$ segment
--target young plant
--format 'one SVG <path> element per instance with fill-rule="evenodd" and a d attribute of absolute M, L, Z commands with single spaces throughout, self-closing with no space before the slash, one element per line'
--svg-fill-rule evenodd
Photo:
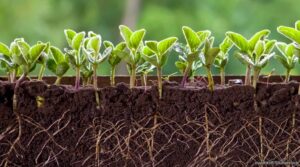
<path fill-rule="evenodd" d="M 196 32 L 189 27 L 185 26 L 181 28 L 183 29 L 182 30 L 187 44 L 186 48 L 178 47 L 178 45 L 175 49 L 175 51 L 179 52 L 183 58 L 187 61 L 186 63 L 186 67 L 184 71 L 183 80 L 182 78 L 181 86 L 184 86 L 187 79 L 190 73 L 192 67 L 194 63 L 199 57 L 199 55 L 201 51 L 201 47 L 204 43 L 207 38 L 211 35 L 211 32 L 207 30 L 203 31 Z"/>
<path fill-rule="evenodd" d="M 57 78 L 55 82 L 56 85 L 59 85 L 64 74 L 68 71 L 69 67 L 69 61 L 65 53 L 64 55 L 62 52 L 59 48 L 52 46 L 50 48 L 50 52 L 52 56 L 52 57 L 47 60 L 46 65 L 49 70 L 57 76 Z"/>
<path fill-rule="evenodd" d="M 196 61 L 194 61 L 191 67 L 189 74 L 187 74 L 187 75 L 191 82 L 194 82 L 194 76 L 196 75 L 196 71 L 202 67 L 202 64 L 200 60 Z M 184 73 L 188 65 L 188 63 L 186 59 L 182 56 L 180 54 L 179 59 L 179 60 L 175 62 L 175 65 L 180 72 L 184 75 Z"/>
<path fill-rule="evenodd" d="M 9 82 L 11 83 L 15 82 L 16 74 L 17 76 L 19 65 L 13 60 L 13 56 L 14 58 L 16 54 L 20 54 L 20 52 L 18 48 L 17 43 L 16 44 L 17 39 L 11 43 L 10 47 L 9 47 L 3 43 L 0 42 L 0 59 L 1 67 L 3 67 L 7 73 L 8 79 Z"/>
<path fill-rule="evenodd" d="M 85 32 L 81 32 L 77 33 L 74 31 L 70 29 L 65 29 L 64 32 L 66 39 L 71 50 L 66 49 L 67 56 L 68 56 L 70 63 L 75 70 L 76 72 L 75 88 L 78 89 L 80 85 L 80 69 L 86 59 L 84 55 L 82 53 L 82 47 L 84 42 L 85 36 Z"/>
<path fill-rule="evenodd" d="M 155 67 L 154 65 L 146 61 L 145 60 L 143 57 L 142 61 L 143 61 L 137 68 L 137 74 L 140 74 L 141 76 L 141 80 L 142 84 L 146 89 L 147 83 L 147 77 L 150 72 L 154 72 L 153 71 Z"/>
<path fill-rule="evenodd" d="M 115 86 L 115 76 L 116 66 L 120 63 L 122 59 L 119 57 L 122 57 L 121 54 L 128 54 L 125 51 L 126 47 L 126 43 L 124 42 L 122 42 L 118 44 L 115 46 L 111 42 L 107 41 L 104 41 L 104 46 L 107 48 L 111 47 L 112 48 L 112 52 L 109 54 L 108 59 L 108 63 L 109 63 L 111 67 L 111 71 L 110 82 L 111 86 Z"/>
<path fill-rule="evenodd" d="M 90 85 L 92 81 L 92 77 L 94 73 L 94 71 L 92 63 L 88 62 L 90 61 L 85 61 L 82 65 L 80 72 L 82 81 L 82 85 L 85 86 Z M 95 89 L 98 88 L 94 86 L 96 85 L 93 85 Z"/>
<path fill-rule="evenodd" d="M 295 67 L 295 64 L 298 60 L 299 59 L 297 54 L 296 53 L 296 49 L 294 45 L 292 44 L 288 44 L 281 42 L 277 42 L 276 45 L 277 48 L 281 54 L 281 56 L 277 55 L 275 57 L 284 67 L 286 69 L 285 82 L 286 84 L 289 81 L 290 75 L 291 70 Z"/>
<path fill-rule="evenodd" d="M 170 37 L 158 42 L 156 41 L 147 41 L 145 42 L 146 46 L 143 49 L 143 53 L 142 55 L 144 59 L 156 67 L 157 72 L 158 82 L 159 98 L 162 98 L 162 67 L 166 64 L 167 60 L 167 54 L 169 50 L 170 50 L 177 40 L 177 38 L 175 37 Z"/>
<path fill-rule="evenodd" d="M 40 57 L 37 61 L 38 64 L 41 64 L 40 70 L 38 76 L 38 80 L 42 80 L 45 70 L 48 57 L 49 57 L 50 49 L 50 43 L 48 42 L 43 44 L 46 44 L 46 48 L 45 49 L 42 53 Z M 42 42 L 38 42 L 38 44 L 42 44 L 44 43 Z"/>
<path fill-rule="evenodd" d="M 36 64 L 38 60 L 47 47 L 47 45 L 42 43 L 37 43 L 36 45 L 32 46 L 31 46 L 22 39 L 17 39 L 16 42 L 18 49 L 20 52 L 17 54 L 13 55 L 13 61 L 20 66 L 23 72 L 22 76 L 19 79 L 19 81 L 23 80 L 36 66 Z"/>
<path fill-rule="evenodd" d="M 249 59 L 253 59 L 255 56 L 254 50 L 256 45 L 259 40 L 263 40 L 265 38 L 270 34 L 270 30 L 265 29 L 256 33 L 248 40 L 240 34 L 233 32 L 227 32 L 226 35 L 233 43 L 239 50 L 238 56 L 242 55 L 244 57 L 248 57 Z M 243 59 L 238 58 L 242 63 L 247 65 L 245 77 L 245 85 L 250 85 L 251 83 L 251 64 L 248 64 L 248 62 L 243 60 Z"/>
<path fill-rule="evenodd" d="M 97 69 L 98 65 L 104 62 L 104 61 L 107 57 L 111 53 L 112 49 L 111 47 L 106 48 L 103 52 L 104 53 L 100 53 L 101 46 L 102 42 L 101 40 L 101 36 L 91 32 L 88 33 L 88 38 L 86 39 L 85 44 L 83 48 L 83 51 L 86 56 L 88 61 L 91 63 L 93 70 L 93 85 L 96 90 L 97 88 Z"/>
<path fill-rule="evenodd" d="M 233 45 L 232 41 L 227 37 L 226 37 L 220 45 L 219 48 L 220 48 L 220 52 L 219 53 L 215 59 L 214 66 L 219 69 L 220 73 L 220 77 L 221 85 L 225 85 L 225 66 L 227 65 L 228 61 L 228 53 L 232 47 Z"/>
<path fill-rule="evenodd" d="M 211 68 L 214 62 L 216 57 L 219 53 L 221 48 L 213 47 L 213 40 L 211 37 L 211 40 L 206 40 L 204 49 L 203 50 L 200 55 L 200 59 L 207 72 L 208 83 L 208 87 L 211 92 L 214 90 L 214 82 L 211 70 Z"/>
<path fill-rule="evenodd" d="M 141 56 L 140 51 L 142 44 L 143 39 L 145 35 L 146 31 L 145 29 L 141 29 L 134 32 L 127 27 L 128 26 L 121 25 L 119 26 L 120 32 L 120 33 L 125 42 L 127 47 L 129 50 L 129 54 L 123 54 L 119 55 L 127 64 L 128 69 L 130 72 L 130 88 L 132 88 L 135 86 L 136 76 L 136 69 L 140 60 Z"/>
<path fill-rule="evenodd" d="M 275 40 L 259 40 L 256 44 L 254 50 L 254 54 L 252 58 L 250 58 L 247 56 L 243 54 L 240 54 L 240 58 L 244 60 L 245 62 L 253 67 L 253 80 L 252 84 L 255 89 L 259 76 L 261 69 L 265 67 L 270 59 L 276 55 L 274 54 L 276 53 L 272 52 L 276 42 Z"/>

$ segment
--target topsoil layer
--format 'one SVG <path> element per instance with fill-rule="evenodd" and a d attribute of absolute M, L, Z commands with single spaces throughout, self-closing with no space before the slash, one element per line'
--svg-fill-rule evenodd
<path fill-rule="evenodd" d="M 175 82 L 165 83 L 163 87 L 163 97 L 159 100 L 156 86 L 146 88 L 140 87 L 129 89 L 127 85 L 122 83 L 114 87 L 108 87 L 102 88 L 97 91 L 90 87 L 75 90 L 70 86 L 62 86 L 48 85 L 44 82 L 36 81 L 25 81 L 20 86 L 18 91 L 14 92 L 14 85 L 4 82 L 0 82 L 0 166 L 57 166 L 173 166 L 257 166 L 259 161 L 277 161 L 295 163 L 300 160 L 300 151 L 299 106 L 300 98 L 297 94 L 298 90 L 298 83 L 292 82 L 287 84 L 273 83 L 259 83 L 256 91 L 250 86 L 235 85 L 228 87 L 218 87 L 212 94 L 206 87 L 196 86 L 189 86 L 182 88 Z M 17 98 L 17 108 L 13 112 L 13 97 L 15 93 Z M 99 104 L 97 104 L 96 96 L 99 96 Z"/>

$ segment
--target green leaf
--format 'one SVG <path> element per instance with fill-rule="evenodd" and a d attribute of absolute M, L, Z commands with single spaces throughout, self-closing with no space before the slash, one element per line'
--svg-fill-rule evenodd
<path fill-rule="evenodd" d="M 248 45 L 251 52 L 253 52 L 255 48 L 257 43 L 259 40 L 263 40 L 265 38 L 270 34 L 270 30 L 266 29 L 265 29 L 263 30 L 262 30 L 254 34 L 249 41 Z"/>
<path fill-rule="evenodd" d="M 30 59 L 31 59 L 31 63 L 32 63 L 34 64 L 38 59 L 41 55 L 44 50 L 45 50 L 46 46 L 46 44 L 37 44 L 33 46 L 32 46 L 29 51 Z"/>
<path fill-rule="evenodd" d="M 189 27 L 185 26 L 183 26 L 182 29 L 185 39 L 189 47 L 192 52 L 198 49 L 199 46 L 201 42 L 197 33 Z"/>
<path fill-rule="evenodd" d="M 273 50 L 275 46 L 276 42 L 276 40 L 268 40 L 265 45 L 265 50 L 264 54 L 270 54 Z"/>
<path fill-rule="evenodd" d="M 150 56 L 143 54 L 142 55 L 143 59 L 144 59 L 148 62 L 157 67 L 159 66 L 158 61 L 157 63 L 157 59 L 155 55 Z"/>
<path fill-rule="evenodd" d="M 72 48 L 77 51 L 79 50 L 79 49 L 83 43 L 85 35 L 85 32 L 79 32 L 81 33 L 77 33 L 74 37 L 72 41 Z"/>
<path fill-rule="evenodd" d="M 130 38 L 131 48 L 135 49 L 136 50 L 137 50 L 141 43 L 145 35 L 146 31 L 145 29 L 140 29 L 142 30 L 135 31 Z"/>
<path fill-rule="evenodd" d="M 243 52 L 247 52 L 249 47 L 248 46 L 248 41 L 241 35 L 237 33 L 231 32 L 227 32 L 226 35 L 234 44 L 237 47 Z"/>
<path fill-rule="evenodd" d="M 162 56 L 159 61 L 159 66 L 162 67 L 165 65 L 168 59 L 168 56 L 166 55 L 162 55 Z"/>
<path fill-rule="evenodd" d="M 158 52 L 161 54 L 159 55 L 163 55 L 169 51 L 178 39 L 175 37 L 171 37 L 166 39 L 165 39 L 161 41 L 157 44 Z"/>
<path fill-rule="evenodd" d="M 13 63 L 11 62 L 9 57 L 6 55 L 4 55 L 0 54 L 0 62 L 2 62 L 6 64 L 7 66 L 12 67 L 13 67 Z"/>
<path fill-rule="evenodd" d="M 98 35 L 92 31 L 89 31 L 88 33 L 88 37 L 94 37 Z"/>
<path fill-rule="evenodd" d="M 73 39 L 76 34 L 76 32 L 70 29 L 65 29 L 64 32 L 66 39 L 70 47 L 72 46 L 72 41 Z"/>
<path fill-rule="evenodd" d="M 295 22 L 295 29 L 299 31 L 300 31 L 300 20 L 299 20 Z"/>
<path fill-rule="evenodd" d="M 187 66 L 187 62 L 177 61 L 176 60 L 175 65 L 179 70 L 182 74 L 183 74 Z"/>
<path fill-rule="evenodd" d="M 243 64 L 248 65 L 254 65 L 254 62 L 250 59 L 248 55 L 240 53 L 236 53 L 235 55 L 239 61 L 241 61 Z"/>
<path fill-rule="evenodd" d="M 155 53 L 151 48 L 150 50 L 149 46 L 145 46 L 143 49 L 143 54 L 148 55 L 146 56 L 151 56 L 155 54 Z"/>
<path fill-rule="evenodd" d="M 67 72 L 69 68 L 69 64 L 65 62 L 60 62 L 62 63 L 57 64 L 56 71 L 56 75 L 60 77 L 61 77 Z"/>
<path fill-rule="evenodd" d="M 233 45 L 233 43 L 227 36 L 222 42 L 220 45 L 220 49 L 223 53 L 227 53 L 232 47 Z"/>
<path fill-rule="evenodd" d="M 8 46 L 3 43 L 0 42 L 0 53 L 1 53 L 5 55 L 10 56 L 10 51 L 8 47 Z"/>
<path fill-rule="evenodd" d="M 295 42 L 298 44 L 300 44 L 300 31 L 297 30 L 293 28 L 284 26 L 279 26 L 277 29 L 277 31 L 286 37 Z"/>
<path fill-rule="evenodd" d="M 95 53 L 99 53 L 100 52 L 101 44 L 101 36 L 99 35 L 95 35 L 97 36 L 92 37 L 88 40 L 87 47 L 88 49 L 92 49 Z"/>
<path fill-rule="evenodd" d="M 283 56 L 276 55 L 275 58 L 277 60 L 287 69 L 290 69 L 290 67 L 289 63 L 288 63 L 286 58 L 282 57 Z"/>
<path fill-rule="evenodd" d="M 54 59 L 50 58 L 51 59 L 48 59 L 46 63 L 46 67 L 53 73 L 56 75 L 57 75 L 56 72 L 57 65 Z"/>
<path fill-rule="evenodd" d="M 285 50 L 285 54 L 289 57 L 293 57 L 295 54 L 295 46 L 293 44 L 289 44 L 289 46 L 288 44 Z"/>
<path fill-rule="evenodd" d="M 218 48 L 210 48 L 207 52 L 205 56 L 206 60 L 206 62 L 204 64 L 207 66 L 209 66 L 213 64 L 216 57 L 220 51 L 220 49 Z"/>
<path fill-rule="evenodd" d="M 112 42 L 108 41 L 104 41 L 103 44 L 105 48 L 111 47 L 114 48 L 114 46 Z"/>
<path fill-rule="evenodd" d="M 200 47 L 203 43 L 203 41 L 204 43 L 206 39 L 209 38 L 210 34 L 211 36 L 211 31 L 207 30 L 203 30 L 205 31 L 198 31 L 197 34 L 200 40 Z"/>
<path fill-rule="evenodd" d="M 187 62 L 192 63 L 198 59 L 199 57 L 200 51 L 196 51 L 198 52 L 194 52 L 192 53 L 187 55 Z"/>
<path fill-rule="evenodd" d="M 259 41 L 256 43 L 254 51 L 256 55 L 256 57 L 259 57 L 263 54 L 265 50 L 265 46 L 264 42 L 260 40 L 261 41 Z"/>
<path fill-rule="evenodd" d="M 122 51 L 126 49 L 126 43 L 125 42 L 121 42 L 117 45 L 116 45 L 115 49 L 118 50 Z"/>
<path fill-rule="evenodd" d="M 130 39 L 133 33 L 130 29 L 130 28 L 124 25 L 120 25 L 119 27 L 120 33 L 122 37 L 126 43 L 128 47 L 131 47 L 131 44 Z"/>
<path fill-rule="evenodd" d="M 59 48 L 52 46 L 50 47 L 50 51 L 54 59 L 54 60 L 57 64 L 65 61 L 65 56 Z"/>
<path fill-rule="evenodd" d="M 272 57 L 276 56 L 275 55 L 273 52 L 272 54 L 268 54 L 263 57 L 259 62 L 258 65 L 255 65 L 259 67 L 264 67 Z"/>
<path fill-rule="evenodd" d="M 30 48 L 29 44 L 28 44 L 24 41 L 19 41 L 18 40 L 17 45 L 21 53 L 25 59 L 28 59 L 29 58 L 28 55 Z"/>
<path fill-rule="evenodd" d="M 287 46 L 288 45 L 282 42 L 277 42 L 276 45 L 277 48 L 281 54 L 285 56 L 286 55 L 285 51 Z"/>

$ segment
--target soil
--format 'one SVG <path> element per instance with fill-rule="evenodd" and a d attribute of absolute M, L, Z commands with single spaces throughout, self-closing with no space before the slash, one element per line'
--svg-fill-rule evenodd
<path fill-rule="evenodd" d="M 127 84 L 121 82 L 114 87 L 107 86 L 96 91 L 91 87 L 87 87 L 76 90 L 71 86 L 64 85 L 60 86 L 50 85 L 42 81 L 26 81 L 21 84 L 17 92 L 14 91 L 14 85 L 0 80 L 0 166 L 50 166 L 171 166 L 253 166 L 260 161 L 282 161 L 297 162 L 300 158 L 299 128 L 300 122 L 300 99 L 297 82 L 291 82 L 287 84 L 277 83 L 258 83 L 256 91 L 252 86 L 234 85 L 225 87 L 217 85 L 215 91 L 211 92 L 202 84 L 189 85 L 182 89 L 177 82 L 164 82 L 162 99 L 158 98 L 157 86 L 139 87 L 129 89 Z M 18 96 L 17 110 L 13 111 L 12 106 L 14 93 Z M 259 118 L 263 119 L 260 133 Z M 13 145 L 21 130 L 20 139 Z M 95 101 L 98 93 L 99 99 L 99 104 Z M 19 113 L 21 122 L 16 118 Z"/>

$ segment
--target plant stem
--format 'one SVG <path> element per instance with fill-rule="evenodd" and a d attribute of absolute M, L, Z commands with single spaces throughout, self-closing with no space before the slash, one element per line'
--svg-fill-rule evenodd
<path fill-rule="evenodd" d="M 245 85 L 250 85 L 251 83 L 251 65 L 247 65 L 245 77 Z"/>
<path fill-rule="evenodd" d="M 221 67 L 220 70 L 220 79 L 221 83 L 220 81 L 221 85 L 225 85 L 225 72 L 224 67 Z"/>
<path fill-rule="evenodd" d="M 7 78 L 8 82 L 12 83 L 11 80 L 11 72 L 7 72 Z"/>
<path fill-rule="evenodd" d="M 97 64 L 93 64 L 93 85 L 94 89 L 97 89 L 98 86 L 97 81 Z"/>
<path fill-rule="evenodd" d="M 145 88 L 147 85 L 147 73 L 143 73 L 142 76 L 142 83 Z"/>
<path fill-rule="evenodd" d="M 211 69 L 210 67 L 206 67 L 207 73 L 208 83 L 208 87 L 211 92 L 214 90 L 214 81 L 212 76 Z"/>
<path fill-rule="evenodd" d="M 136 76 L 136 67 L 137 66 L 133 65 L 132 64 L 131 69 L 130 84 L 130 89 L 131 89 L 135 86 Z"/>
<path fill-rule="evenodd" d="M 253 79 L 253 83 L 252 84 L 254 85 L 252 85 L 255 89 L 256 87 L 258 79 L 259 81 L 259 77 L 260 69 L 259 68 L 254 68 Z"/>
<path fill-rule="evenodd" d="M 286 70 L 285 83 L 288 83 L 290 79 L 290 69 L 288 69 Z"/>
<path fill-rule="evenodd" d="M 111 73 L 110 81 L 111 83 L 110 82 L 111 86 L 115 86 L 115 66 L 112 66 Z"/>
<path fill-rule="evenodd" d="M 182 81 L 181 82 L 181 86 L 184 87 L 187 79 L 188 77 L 188 75 L 190 71 L 191 67 L 190 63 L 188 63 L 187 67 L 184 72 Z"/>
<path fill-rule="evenodd" d="M 11 73 L 11 78 L 10 76 L 11 82 L 12 83 L 14 83 L 16 80 L 17 70 L 19 69 L 13 69 L 13 71 Z"/>
<path fill-rule="evenodd" d="M 42 81 L 40 80 L 42 80 L 45 69 L 45 65 L 43 64 L 42 63 L 38 76 L 38 80 Z"/>
<path fill-rule="evenodd" d="M 57 77 L 57 78 L 54 84 L 56 85 L 60 85 L 62 77 L 58 76 Z"/>
<path fill-rule="evenodd" d="M 158 81 L 158 85 L 159 97 L 161 100 L 162 96 L 162 72 L 160 67 L 157 67 L 157 73 Z"/>
<path fill-rule="evenodd" d="M 75 85 L 75 89 L 78 89 L 80 86 L 80 67 L 76 67 L 76 76 Z"/>

